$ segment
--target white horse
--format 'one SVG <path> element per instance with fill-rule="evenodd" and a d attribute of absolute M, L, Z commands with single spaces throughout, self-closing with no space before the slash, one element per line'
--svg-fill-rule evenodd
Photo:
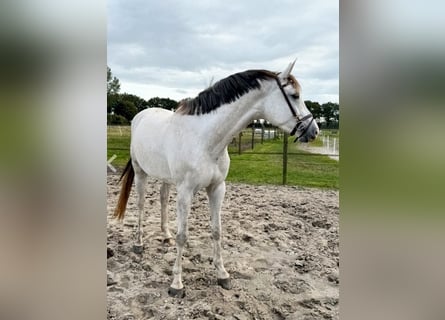
<path fill-rule="evenodd" d="M 233 137 L 255 119 L 265 119 L 292 135 L 299 134 L 295 140 L 306 142 L 315 139 L 319 131 L 318 127 L 300 95 L 301 88 L 296 79 L 290 73 L 295 63 L 291 63 L 282 73 L 276 73 L 264 70 L 250 70 L 232 75 L 216 83 L 199 94 L 196 98 L 181 101 L 176 112 L 158 108 L 151 108 L 142 111 L 134 117 L 131 127 L 130 159 L 121 177 L 122 187 L 115 213 L 116 218 L 123 219 L 133 180 L 135 181 L 139 218 L 138 222 L 136 251 L 142 252 L 142 242 L 141 221 L 144 210 L 145 188 L 148 175 L 162 180 L 161 193 L 161 224 L 164 240 L 171 241 L 172 236 L 168 228 L 168 201 L 170 185 L 175 183 L 177 190 L 177 232 L 176 237 L 177 257 L 173 267 L 173 281 L 168 291 L 171 296 L 183 297 L 185 293 L 182 281 L 181 259 L 188 232 L 187 222 L 193 196 L 202 188 L 206 188 L 209 200 L 213 246 L 213 263 L 216 268 L 218 284 L 227 290 L 231 288 L 230 276 L 224 267 L 221 252 L 221 226 L 220 211 L 225 192 L 225 179 L 229 170 L 230 160 L 227 148 Z"/>

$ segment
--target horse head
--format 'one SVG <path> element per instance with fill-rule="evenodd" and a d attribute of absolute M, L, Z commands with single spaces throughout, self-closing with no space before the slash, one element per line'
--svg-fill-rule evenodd
<path fill-rule="evenodd" d="M 295 141 L 308 142 L 315 139 L 319 132 L 318 126 L 309 110 L 307 108 L 301 94 L 301 86 L 291 72 L 296 61 L 290 63 L 286 69 L 282 72 L 277 74 L 276 81 L 270 87 L 270 93 L 264 104 L 264 117 L 269 121 L 292 135 L 297 135 Z"/>

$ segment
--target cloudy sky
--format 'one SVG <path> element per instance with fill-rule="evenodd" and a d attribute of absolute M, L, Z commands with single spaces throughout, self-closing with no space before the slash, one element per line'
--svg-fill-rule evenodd
<path fill-rule="evenodd" d="M 145 99 L 157 96 L 178 100 L 188 97 L 194 97 L 211 83 L 237 72 L 249 69 L 267 69 L 273 71 L 281 71 L 292 61 L 297 58 L 293 73 L 302 85 L 304 99 L 321 102 L 339 102 L 339 18 L 338 1 L 318 0 L 197 0 L 191 1 L 169 0 L 108 0 L 108 65 L 121 84 L 121 92 L 133 93 Z"/>

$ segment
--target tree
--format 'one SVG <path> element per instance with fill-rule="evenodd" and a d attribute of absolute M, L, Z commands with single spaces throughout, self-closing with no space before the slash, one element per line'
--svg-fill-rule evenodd
<path fill-rule="evenodd" d="M 339 124 L 339 104 L 337 103 L 328 102 L 321 105 L 317 102 L 313 102 L 309 100 L 305 102 L 305 106 L 306 105 L 308 109 L 313 115 L 320 127 L 333 128 L 338 128 Z"/>
<path fill-rule="evenodd" d="M 317 102 L 313 102 L 309 100 L 308 100 L 304 102 L 306 103 L 305 104 L 308 109 L 312 114 L 317 123 L 321 123 L 322 121 L 322 110 L 320 104 Z"/>
<path fill-rule="evenodd" d="M 136 107 L 138 111 L 139 112 L 149 107 L 149 103 L 145 100 L 133 94 L 123 93 L 124 94 L 120 94 L 120 99 L 124 101 L 129 101 L 133 103 Z"/>
<path fill-rule="evenodd" d="M 115 94 L 119 93 L 120 89 L 120 85 L 119 81 L 117 77 L 113 77 L 111 70 L 107 65 L 107 95 L 111 94 Z"/>
<path fill-rule="evenodd" d="M 119 94 L 115 93 L 117 94 L 107 94 L 107 113 L 109 113 L 109 114 L 114 112 L 117 105 L 121 102 L 121 98 Z"/>
<path fill-rule="evenodd" d="M 167 98 L 163 98 L 155 97 L 148 100 L 148 107 L 152 107 L 163 108 L 169 110 L 173 110 L 177 108 L 178 102 L 174 100 Z"/>
<path fill-rule="evenodd" d="M 338 127 L 339 121 L 339 105 L 336 103 L 328 102 L 326 103 L 321 105 L 322 110 L 322 114 L 326 122 L 326 127 L 329 128 Z"/>
<path fill-rule="evenodd" d="M 128 125 L 129 123 L 129 121 L 124 117 L 120 115 L 112 114 L 108 114 L 107 117 L 107 125 Z"/>
<path fill-rule="evenodd" d="M 339 104 L 335 103 L 333 105 L 333 121 L 335 124 L 336 128 L 340 127 L 339 126 Z"/>
<path fill-rule="evenodd" d="M 138 112 L 138 111 L 135 105 L 130 101 L 120 100 L 114 108 L 114 112 L 116 115 L 120 115 L 124 117 L 130 122 L 133 118 Z"/>

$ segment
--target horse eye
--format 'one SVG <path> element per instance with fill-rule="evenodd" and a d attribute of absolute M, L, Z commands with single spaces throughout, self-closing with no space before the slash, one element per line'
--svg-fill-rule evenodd
<path fill-rule="evenodd" d="M 291 96 L 293 97 L 291 98 L 298 99 L 300 98 L 299 94 L 292 94 Z"/>

